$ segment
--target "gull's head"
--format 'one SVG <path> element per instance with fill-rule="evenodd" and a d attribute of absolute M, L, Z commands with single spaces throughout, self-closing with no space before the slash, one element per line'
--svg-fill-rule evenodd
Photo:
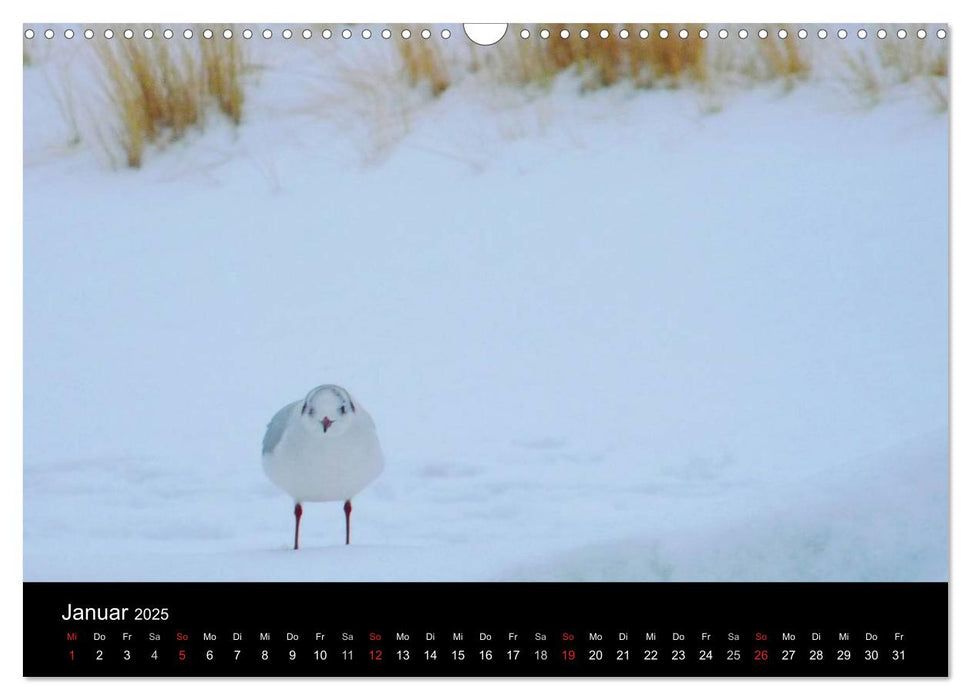
<path fill-rule="evenodd" d="M 301 423 L 307 429 L 320 435 L 328 437 L 342 433 L 346 430 L 356 411 L 356 407 L 348 392 L 341 387 L 334 385 L 321 385 L 310 391 L 305 399 L 301 408 Z"/>

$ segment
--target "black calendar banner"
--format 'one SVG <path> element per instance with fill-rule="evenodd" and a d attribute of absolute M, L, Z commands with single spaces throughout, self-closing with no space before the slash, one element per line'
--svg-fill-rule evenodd
<path fill-rule="evenodd" d="M 724 676 L 946 676 L 948 672 L 947 583 L 729 584 L 363 583 L 25 583 L 24 674 L 28 676 Z"/>

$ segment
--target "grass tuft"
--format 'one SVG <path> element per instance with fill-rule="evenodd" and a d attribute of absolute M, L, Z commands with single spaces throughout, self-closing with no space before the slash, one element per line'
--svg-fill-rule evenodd
<path fill-rule="evenodd" d="M 518 26 L 510 40 L 512 50 L 507 43 L 500 49 L 499 74 L 505 81 L 520 85 L 538 84 L 547 85 L 562 72 L 575 71 L 581 76 L 583 88 L 587 90 L 608 87 L 627 80 L 637 87 L 677 87 L 686 82 L 703 81 L 707 72 L 705 64 L 705 44 L 696 34 L 702 25 L 614 25 L 610 24 L 566 25 L 548 25 L 550 37 L 544 40 L 538 38 L 541 27 L 533 25 Z M 517 34 L 523 29 L 530 31 L 531 39 L 521 40 Z M 677 33 L 684 28 L 690 29 L 688 38 L 682 40 Z M 582 38 L 579 33 L 581 28 L 590 32 L 587 39 Z M 660 37 L 661 28 L 670 32 L 666 39 Z M 642 39 L 639 33 L 645 29 L 649 32 L 648 38 Z M 629 32 L 627 38 L 620 38 L 621 28 Z M 569 32 L 565 39 L 560 35 L 563 31 Z"/>
<path fill-rule="evenodd" d="M 433 96 L 438 98 L 452 83 L 450 78 L 446 60 L 436 41 L 421 38 L 419 34 L 420 28 L 411 28 L 411 39 L 405 39 L 400 36 L 400 31 L 395 33 L 395 45 L 398 57 L 402 64 L 405 75 L 410 86 L 415 87 L 426 85 L 430 88 Z"/>
<path fill-rule="evenodd" d="M 200 30 L 193 33 L 199 38 L 195 43 L 181 42 L 170 44 L 160 37 L 160 32 L 156 30 L 154 39 L 145 39 L 137 35 L 131 39 L 99 41 L 95 46 L 102 67 L 105 90 L 117 116 L 116 135 L 129 167 L 141 167 L 148 144 L 177 140 L 184 136 L 190 127 L 201 125 L 204 114 L 210 102 L 237 125 L 242 117 L 243 91 L 241 81 L 242 60 L 237 42 L 224 40 L 217 35 L 212 39 L 202 38 Z"/>
<path fill-rule="evenodd" d="M 929 39 L 909 38 L 905 40 L 892 39 L 878 41 L 873 52 L 852 54 L 844 52 L 838 77 L 851 94 L 863 99 L 866 104 L 875 105 L 887 91 L 898 85 L 917 84 L 928 97 L 937 111 L 947 111 L 949 102 L 948 86 L 949 60 L 947 44 Z M 891 38 L 897 32 L 895 27 L 890 30 Z"/>
<path fill-rule="evenodd" d="M 217 103 L 220 111 L 231 119 L 237 126 L 241 121 L 242 116 L 243 94 L 241 79 L 242 63 L 238 41 L 221 39 L 217 38 L 207 40 L 203 37 L 200 41 L 202 67 L 205 78 L 206 91 Z"/>
<path fill-rule="evenodd" d="M 768 36 L 764 39 L 760 39 L 757 44 L 762 62 L 762 69 L 755 79 L 764 80 L 782 79 L 786 87 L 791 89 L 797 81 L 808 76 L 811 66 L 808 56 L 800 46 L 795 30 L 786 25 L 775 25 L 768 27 Z M 779 36 L 780 30 L 785 31 L 785 39 Z"/>

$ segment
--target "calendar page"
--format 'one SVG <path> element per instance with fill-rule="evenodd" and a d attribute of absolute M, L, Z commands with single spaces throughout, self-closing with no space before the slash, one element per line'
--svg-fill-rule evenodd
<path fill-rule="evenodd" d="M 947 676 L 949 413 L 949 27 L 944 24 L 294 24 L 24 24 L 23 29 L 23 442 L 25 675 Z"/>

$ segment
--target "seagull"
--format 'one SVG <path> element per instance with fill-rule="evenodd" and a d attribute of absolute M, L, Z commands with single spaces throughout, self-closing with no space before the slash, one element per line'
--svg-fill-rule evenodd
<path fill-rule="evenodd" d="M 263 441 L 262 458 L 264 470 L 271 481 L 289 494 L 295 501 L 295 521 L 294 550 L 299 549 L 299 531 L 303 502 L 344 501 L 346 533 L 345 544 L 350 545 L 351 499 L 383 471 L 383 458 L 372 417 L 341 386 L 326 384 L 313 388 L 302 401 L 296 401 L 285 406 L 276 413 L 268 425 Z"/>

